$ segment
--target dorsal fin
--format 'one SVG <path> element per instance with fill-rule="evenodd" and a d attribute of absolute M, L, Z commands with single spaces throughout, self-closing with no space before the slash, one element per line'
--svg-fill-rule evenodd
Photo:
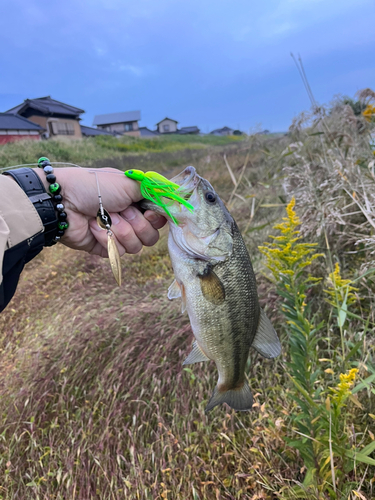
<path fill-rule="evenodd" d="M 260 307 L 260 315 L 258 327 L 252 346 L 255 349 L 265 358 L 274 358 L 281 354 L 281 345 L 276 332 L 273 327 L 270 321 L 264 311 Z"/>

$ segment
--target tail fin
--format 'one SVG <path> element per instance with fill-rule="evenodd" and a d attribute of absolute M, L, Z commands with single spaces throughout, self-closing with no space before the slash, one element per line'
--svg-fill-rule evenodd
<path fill-rule="evenodd" d="M 227 403 L 231 408 L 237 411 L 246 411 L 252 409 L 253 399 L 249 386 L 246 380 L 241 388 L 229 390 L 225 392 L 219 392 L 218 386 L 215 387 L 213 394 L 205 410 L 206 413 L 213 409 L 214 407 L 223 403 Z"/>

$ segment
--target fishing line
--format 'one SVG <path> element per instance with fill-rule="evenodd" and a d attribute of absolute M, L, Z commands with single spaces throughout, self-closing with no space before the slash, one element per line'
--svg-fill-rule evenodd
<path fill-rule="evenodd" d="M 117 172 L 109 171 L 102 169 L 93 169 L 89 167 L 83 167 L 79 165 L 67 162 L 51 162 L 51 165 L 67 165 L 71 166 L 85 170 L 87 170 L 91 173 L 106 173 L 110 174 L 123 175 L 122 171 Z M 10 169 L 28 166 L 34 166 L 38 167 L 38 163 L 32 163 L 28 164 L 24 164 L 16 165 L 0 168 L 0 172 Z"/>
<path fill-rule="evenodd" d="M 12 166 L 6 167 L 1 168 L 0 171 L 4 171 L 8 169 L 16 168 L 26 166 L 38 166 L 38 164 L 36 163 L 32 163 L 30 164 L 24 164 Z"/>

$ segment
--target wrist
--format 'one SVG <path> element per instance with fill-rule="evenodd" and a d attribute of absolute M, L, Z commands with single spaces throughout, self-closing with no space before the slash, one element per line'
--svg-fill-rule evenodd
<path fill-rule="evenodd" d="M 33 169 L 27 168 L 20 168 L 4 172 L 4 175 L 12 178 L 17 183 L 27 196 L 29 200 L 34 206 L 39 216 L 44 228 L 44 246 L 51 246 L 54 242 L 55 237 L 58 229 L 57 225 L 58 221 L 51 196 L 45 188 L 44 184 L 40 178 Z"/>
<path fill-rule="evenodd" d="M 67 219 L 67 214 L 65 211 L 65 206 L 63 203 L 63 197 L 61 191 L 61 187 L 58 182 L 52 166 L 49 159 L 45 157 L 41 157 L 38 161 L 38 167 L 43 170 L 45 175 L 44 179 L 44 183 L 47 183 L 46 191 L 48 192 L 54 209 L 56 213 L 57 221 L 55 229 L 55 234 L 52 241 L 49 246 L 59 241 L 63 237 L 66 230 L 69 226 Z M 34 172 L 35 176 L 41 178 L 39 175 Z"/>
<path fill-rule="evenodd" d="M 46 176 L 44 172 L 43 173 L 43 169 L 35 168 L 36 169 L 32 169 L 35 174 L 38 175 L 39 178 L 44 187 L 45 191 L 50 194 L 49 191 L 49 185 L 46 179 Z"/>

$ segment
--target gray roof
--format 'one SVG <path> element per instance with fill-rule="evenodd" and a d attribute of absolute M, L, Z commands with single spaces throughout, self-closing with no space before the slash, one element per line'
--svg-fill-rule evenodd
<path fill-rule="evenodd" d="M 106 125 L 118 123 L 122 123 L 138 121 L 141 119 L 140 111 L 130 111 L 128 112 L 114 113 L 98 115 L 94 117 L 93 125 Z"/>
<path fill-rule="evenodd" d="M 86 126 L 81 125 L 81 131 L 84 136 L 91 136 L 104 135 L 108 135 L 112 136 L 114 134 L 112 133 L 102 129 L 98 129 Z"/>
<path fill-rule="evenodd" d="M 177 123 L 179 122 L 175 120 L 167 117 L 165 117 L 165 118 L 157 123 L 156 122 L 156 126 L 163 122 L 163 121 L 168 120 L 172 121 L 176 123 Z"/>
<path fill-rule="evenodd" d="M 180 134 L 198 133 L 199 133 L 200 129 L 196 126 L 190 126 L 188 127 L 181 127 L 181 129 L 177 132 Z"/>
<path fill-rule="evenodd" d="M 220 129 L 216 129 L 210 132 L 210 134 L 219 134 L 224 133 L 230 131 L 231 131 L 235 130 L 229 127 L 226 126 Z"/>
<path fill-rule="evenodd" d="M 27 99 L 21 104 L 7 111 L 8 113 L 17 114 L 21 114 L 29 107 L 37 110 L 45 114 L 49 115 L 60 114 L 77 117 L 79 114 L 84 113 L 84 110 L 61 102 L 53 99 L 49 96 L 33 99 Z"/>
<path fill-rule="evenodd" d="M 0 113 L 0 130 L 29 130 L 42 131 L 46 129 L 37 124 L 20 116 L 9 113 Z"/>
<path fill-rule="evenodd" d="M 160 135 L 159 132 L 151 130 L 146 127 L 140 127 L 139 130 L 141 137 L 152 136 L 158 136 Z"/>

